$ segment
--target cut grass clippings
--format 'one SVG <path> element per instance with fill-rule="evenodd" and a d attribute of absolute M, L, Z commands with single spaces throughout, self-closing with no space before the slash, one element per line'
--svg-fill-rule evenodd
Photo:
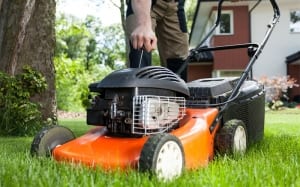
<path fill-rule="evenodd" d="M 251 146 L 244 156 L 216 156 L 214 160 L 210 162 L 208 166 L 192 171 L 185 171 L 183 175 L 177 179 L 166 183 L 149 177 L 147 174 L 131 171 L 124 172 L 118 171 L 105 172 L 100 169 L 91 169 L 84 166 L 76 165 L 68 163 L 59 163 L 49 158 L 34 158 L 30 156 L 30 147 L 33 137 L 0 137 L 0 186 L 6 187 L 31 186 L 82 186 L 86 187 L 93 186 L 156 186 L 223 186 L 280 186 L 300 186 L 300 109 L 290 109 L 282 111 L 270 111 L 266 112 L 266 116 L 265 135 L 262 141 Z M 67 126 L 73 130 L 76 136 L 83 134 L 91 127 L 85 125 L 85 121 L 83 120 L 60 120 L 61 125 Z"/>

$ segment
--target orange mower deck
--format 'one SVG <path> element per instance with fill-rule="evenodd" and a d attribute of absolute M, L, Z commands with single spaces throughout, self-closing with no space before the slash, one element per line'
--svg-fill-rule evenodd
<path fill-rule="evenodd" d="M 93 129 L 86 134 L 65 144 L 55 147 L 52 153 L 55 160 L 62 161 L 69 161 L 84 164 L 92 167 L 99 166 L 104 169 L 110 169 L 119 168 L 123 169 L 130 168 L 137 168 L 137 166 L 141 151 L 148 138 L 148 135 L 141 138 L 113 137 L 107 136 L 105 127 L 98 127 Z M 181 127 L 171 132 L 174 135 L 179 138 L 183 146 L 185 157 L 186 169 L 198 168 L 200 166 L 205 166 L 213 158 L 214 150 L 214 138 L 215 132 L 210 133 L 209 128 L 218 112 L 218 109 L 187 109 L 187 114 L 181 122 Z"/>

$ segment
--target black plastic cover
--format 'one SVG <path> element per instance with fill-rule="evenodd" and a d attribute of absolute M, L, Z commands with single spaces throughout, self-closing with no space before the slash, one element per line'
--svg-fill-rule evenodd
<path fill-rule="evenodd" d="M 90 92 L 101 92 L 105 89 L 110 88 L 157 88 L 170 90 L 175 91 L 189 97 L 189 90 L 186 84 L 179 76 L 168 69 L 163 67 L 157 66 L 149 66 L 141 68 L 131 68 L 115 71 L 110 74 L 100 81 L 89 85 Z"/>
<path fill-rule="evenodd" d="M 210 98 L 215 97 L 231 92 L 234 86 L 234 83 L 239 79 L 237 78 L 208 78 L 206 79 L 200 79 L 190 82 L 187 84 L 189 88 L 190 92 L 190 96 L 195 99 L 199 98 L 208 97 Z"/>

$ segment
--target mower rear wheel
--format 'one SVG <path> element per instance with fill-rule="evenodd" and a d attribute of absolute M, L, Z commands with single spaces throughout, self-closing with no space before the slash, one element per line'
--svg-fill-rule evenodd
<path fill-rule="evenodd" d="M 65 143 L 74 139 L 75 137 L 72 131 L 68 128 L 56 125 L 52 126 L 47 126 L 37 133 L 33 140 L 33 141 L 31 145 L 31 155 L 34 156 L 43 156 L 50 157 L 54 148 Z"/>
<path fill-rule="evenodd" d="M 246 152 L 247 146 L 247 133 L 246 128 L 242 120 L 232 119 L 234 120 L 227 121 L 224 125 L 217 133 L 215 139 L 215 144 L 216 148 L 219 153 L 223 154 L 227 153 L 228 154 L 243 154 Z"/>
<path fill-rule="evenodd" d="M 169 134 L 158 134 L 150 137 L 149 138 L 142 149 L 139 161 L 139 170 L 143 172 L 149 172 L 156 175 L 160 179 L 166 180 L 170 180 L 176 177 L 180 176 L 185 166 L 185 159 L 183 147 L 180 141 L 176 136 Z"/>

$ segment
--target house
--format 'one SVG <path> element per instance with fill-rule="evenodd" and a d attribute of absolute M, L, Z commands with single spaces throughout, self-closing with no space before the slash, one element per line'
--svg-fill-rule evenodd
<path fill-rule="evenodd" d="M 254 65 L 252 71 L 252 76 L 257 79 L 263 76 L 271 77 L 288 75 L 296 79 L 300 82 L 300 0 L 276 0 L 281 12 L 281 17 L 263 51 Z M 264 38 L 268 23 L 273 19 L 273 10 L 269 0 L 234 0 L 232 1 L 224 1 L 223 6 L 220 23 L 212 37 L 205 41 L 205 45 L 210 46 L 214 46 L 244 43 L 255 43 L 260 44 Z M 233 76 L 239 76 L 243 71 L 249 61 L 249 57 L 246 49 L 216 51 L 209 53 L 203 53 L 199 59 L 190 63 L 188 67 L 189 75 L 187 80 L 192 80 L 200 78 L 210 77 Z M 199 0 L 197 6 L 193 24 L 190 36 L 190 46 L 193 48 L 198 45 L 215 22 L 218 0 Z M 300 99 L 300 87 L 291 89 L 290 97 Z"/>

